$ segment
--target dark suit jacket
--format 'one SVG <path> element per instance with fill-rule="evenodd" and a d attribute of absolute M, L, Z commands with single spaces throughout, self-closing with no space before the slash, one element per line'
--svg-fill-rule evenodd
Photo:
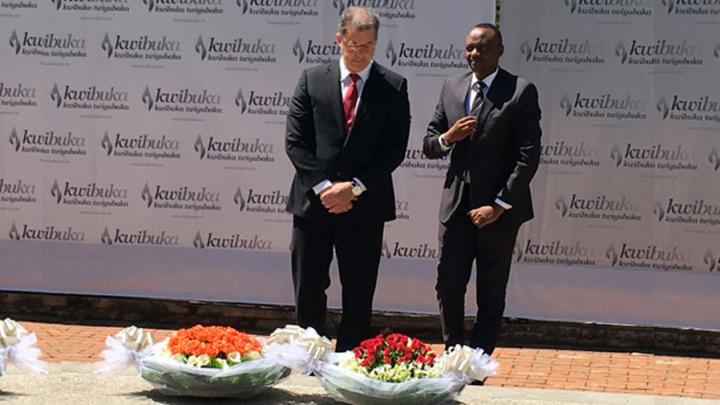
<path fill-rule="evenodd" d="M 410 117 L 406 79 L 374 62 L 363 90 L 352 128 L 349 134 L 344 133 L 339 61 L 315 67 L 303 71 L 290 104 L 286 133 L 286 151 L 296 170 L 288 199 L 287 210 L 297 216 L 309 218 L 318 218 L 329 215 L 312 189 L 316 185 L 325 179 L 332 181 L 350 180 L 355 176 L 368 188 L 358 199 L 346 216 L 359 221 L 388 221 L 395 218 L 395 200 L 391 174 L 404 158 L 409 135 Z"/>
<path fill-rule="evenodd" d="M 471 200 L 473 207 L 491 204 L 496 198 L 512 205 L 512 209 L 504 211 L 497 223 L 511 223 L 517 225 L 532 218 L 533 212 L 529 184 L 539 165 L 541 131 L 539 123 L 541 113 L 538 104 L 538 94 L 534 85 L 500 68 L 489 90 L 478 118 L 478 128 L 474 134 L 457 143 L 450 152 L 443 152 L 438 142 L 439 136 L 450 128 L 459 118 L 466 116 L 465 103 L 471 80 L 471 72 L 453 76 L 447 79 L 443 85 L 439 101 L 424 139 L 424 153 L 430 158 L 440 158 L 451 152 L 450 165 L 447 173 L 441 198 L 440 219 L 443 224 L 448 221 L 460 202 L 464 185 L 463 174 L 466 169 L 470 170 Z"/>

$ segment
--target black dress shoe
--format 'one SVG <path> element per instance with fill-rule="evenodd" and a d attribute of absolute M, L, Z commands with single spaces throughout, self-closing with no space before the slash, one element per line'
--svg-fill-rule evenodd
<path fill-rule="evenodd" d="M 467 385 L 483 386 L 486 379 L 482 379 L 484 380 L 474 380 Z"/>

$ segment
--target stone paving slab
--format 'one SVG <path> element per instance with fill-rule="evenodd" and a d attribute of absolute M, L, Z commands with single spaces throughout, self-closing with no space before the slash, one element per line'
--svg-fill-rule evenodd
<path fill-rule="evenodd" d="M 572 390 L 710 399 L 720 400 L 720 358 L 699 358 L 633 353 L 546 349 L 499 347 L 494 356 L 500 363 L 500 373 L 488 379 L 484 388 L 513 388 L 553 390 Z M 73 325 L 52 323 L 22 322 L 25 327 L 38 335 L 38 345 L 44 354 L 43 359 L 52 363 L 73 362 L 93 362 L 99 360 L 98 354 L 104 349 L 104 338 L 119 331 L 121 327 Z M 169 335 L 170 330 L 150 329 L 158 341 Z M 439 352 L 443 347 L 435 343 L 434 349 Z"/>
<path fill-rule="evenodd" d="M 174 397 L 164 396 L 139 377 L 134 369 L 130 368 L 110 376 L 92 374 L 92 364 L 84 363 L 61 362 L 50 364 L 50 375 L 29 375 L 11 367 L 0 379 L 0 403 L 17 404 L 69 404 L 73 405 L 94 404 L 110 405 L 121 404 L 230 404 L 239 403 L 260 405 L 279 404 L 311 404 L 326 405 L 338 403 L 326 394 L 316 378 L 294 374 L 268 391 L 248 400 Z M 582 391 L 468 386 L 456 400 L 447 403 L 452 404 L 509 404 L 524 405 L 589 404 L 668 405 L 705 405 L 716 404 L 720 401 L 673 397 L 585 392 Z"/>

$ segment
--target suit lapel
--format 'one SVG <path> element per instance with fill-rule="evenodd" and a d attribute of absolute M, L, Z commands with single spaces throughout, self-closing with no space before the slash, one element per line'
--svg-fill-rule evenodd
<path fill-rule="evenodd" d="M 472 73 L 468 73 L 460 80 L 458 85 L 453 91 L 451 99 L 456 101 L 455 107 L 459 114 L 458 118 L 463 117 L 467 115 L 466 110 L 466 102 L 468 94 L 470 87 L 472 77 Z"/>
<path fill-rule="evenodd" d="M 330 64 L 326 72 L 327 76 L 327 80 L 325 81 L 328 97 L 331 102 L 332 110 L 337 122 L 337 126 L 340 130 L 340 134 L 344 134 L 344 116 L 342 108 L 342 94 L 340 82 L 340 73 L 339 62 L 335 61 Z"/>

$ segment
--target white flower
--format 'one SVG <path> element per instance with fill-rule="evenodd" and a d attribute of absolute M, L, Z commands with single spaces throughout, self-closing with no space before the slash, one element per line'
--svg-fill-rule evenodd
<path fill-rule="evenodd" d="M 232 364 L 237 364 L 242 362 L 242 357 L 240 353 L 238 352 L 232 352 L 227 355 L 228 362 Z"/>
<path fill-rule="evenodd" d="M 498 363 L 480 349 L 474 349 L 467 346 L 457 345 L 448 349 L 444 355 L 437 359 L 433 368 L 440 374 L 454 373 L 458 373 L 471 380 L 482 380 L 487 377 L 494 375 L 498 367 Z"/>
<path fill-rule="evenodd" d="M 30 333 L 19 323 L 9 318 L 7 318 L 0 323 L 0 347 L 7 347 L 13 345 L 17 343 L 25 336 Z"/>
<path fill-rule="evenodd" d="M 151 333 L 143 331 L 144 329 L 133 326 L 124 328 L 114 336 L 123 343 L 123 345 L 129 349 L 137 351 L 141 351 L 153 345 L 153 339 Z"/>
<path fill-rule="evenodd" d="M 301 347 L 306 350 L 312 360 L 319 360 L 324 358 L 328 353 L 332 353 L 334 349 L 332 342 L 327 338 L 318 334 L 312 327 L 302 328 L 296 325 L 289 325 L 284 328 L 277 329 L 271 334 L 268 341 L 268 345 L 289 343 Z"/>

